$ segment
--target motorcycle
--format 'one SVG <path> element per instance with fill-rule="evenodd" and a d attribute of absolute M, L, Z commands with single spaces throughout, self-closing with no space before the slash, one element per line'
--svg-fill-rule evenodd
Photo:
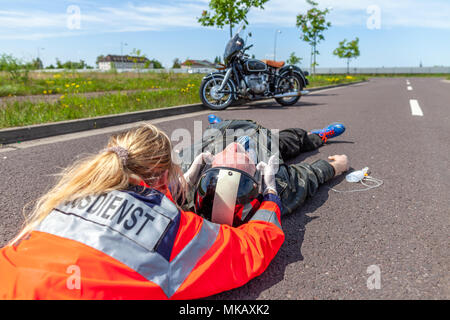
<path fill-rule="evenodd" d="M 246 51 L 253 47 L 253 44 L 245 47 L 245 42 L 240 35 L 245 24 L 242 24 L 234 36 L 226 46 L 224 54 L 224 64 L 222 70 L 211 73 L 204 77 L 200 86 L 199 92 L 202 103 L 207 107 L 214 110 L 221 110 L 225 109 L 240 99 L 244 99 L 250 101 L 274 98 L 280 105 L 287 106 L 294 105 L 301 98 L 303 90 L 309 83 L 307 77 L 309 72 L 303 71 L 298 67 L 293 65 L 285 65 L 284 61 L 262 60 L 254 59 L 250 58 Z"/>

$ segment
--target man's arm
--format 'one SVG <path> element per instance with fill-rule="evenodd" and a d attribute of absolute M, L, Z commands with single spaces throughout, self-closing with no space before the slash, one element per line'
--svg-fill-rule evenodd
<path fill-rule="evenodd" d="M 282 216 L 292 213 L 303 204 L 307 197 L 313 197 L 317 192 L 320 185 L 343 173 L 349 168 L 349 164 L 347 156 L 343 155 L 334 155 L 329 157 L 329 161 L 323 160 L 318 160 L 310 164 L 305 162 L 289 165 L 287 169 L 281 170 L 277 173 L 276 179 L 280 197 L 282 201 Z M 284 184 L 288 186 L 283 187 Z"/>

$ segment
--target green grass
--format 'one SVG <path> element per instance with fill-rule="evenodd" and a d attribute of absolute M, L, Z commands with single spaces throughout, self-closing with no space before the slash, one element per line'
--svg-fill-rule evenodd
<path fill-rule="evenodd" d="M 200 102 L 196 85 L 180 89 L 173 89 L 157 91 L 143 91 L 129 94 L 123 93 L 108 94 L 93 98 L 87 98 L 81 95 L 70 95 L 66 96 L 55 103 L 45 103 L 47 102 L 33 103 L 28 101 L 9 103 L 6 107 L 0 108 L 0 128 L 12 127 L 85 118 L 129 112 L 160 108 Z"/>
<path fill-rule="evenodd" d="M 202 75 L 196 74 L 153 73 L 101 73 L 97 72 L 85 73 L 75 73 L 66 72 L 62 73 L 36 73 L 31 75 L 28 83 L 12 82 L 6 74 L 0 74 L 0 96 L 51 95 L 62 95 L 91 92 L 104 91 L 129 90 L 160 89 L 158 88 L 175 89 L 180 89 L 184 87 L 189 83 L 200 84 Z"/>
<path fill-rule="evenodd" d="M 366 76 L 360 75 L 316 75 L 314 76 L 308 76 L 309 82 L 310 82 L 309 87 L 319 87 L 323 86 L 339 84 L 348 83 L 366 80 L 367 78 Z"/>
<path fill-rule="evenodd" d="M 56 88 L 61 88 L 57 102 L 43 102 L 21 101 L 9 102 L 4 106 L 0 108 L 0 128 L 12 127 L 85 118 L 167 107 L 200 102 L 198 90 L 203 75 L 195 74 L 142 74 L 139 78 L 135 75 L 117 74 L 96 74 L 83 77 L 66 78 L 62 76 L 54 78 L 49 84 Z M 319 75 L 308 77 L 310 81 L 309 87 L 323 86 L 364 80 L 366 77 L 338 75 L 330 76 Z M 120 92 L 116 93 L 107 93 L 101 96 L 86 98 L 81 92 L 98 91 L 127 90 L 136 89 L 141 90 L 133 93 Z M 43 79 L 35 79 L 33 84 L 49 81 L 48 77 Z M 163 89 L 156 91 L 144 91 L 153 87 Z M 12 83 L 4 87 L 10 90 L 15 88 Z M 49 90 L 56 90 L 46 88 L 47 94 Z"/>

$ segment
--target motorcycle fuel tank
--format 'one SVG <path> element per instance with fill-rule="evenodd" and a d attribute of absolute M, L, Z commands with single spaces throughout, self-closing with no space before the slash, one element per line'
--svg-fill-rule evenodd
<path fill-rule="evenodd" d="M 267 65 L 263 62 L 259 60 L 255 59 L 250 59 L 245 62 L 244 67 L 246 72 L 262 72 L 267 70 Z"/>

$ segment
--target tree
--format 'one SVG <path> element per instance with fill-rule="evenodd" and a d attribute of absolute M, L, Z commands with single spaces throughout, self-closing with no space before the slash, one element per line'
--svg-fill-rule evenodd
<path fill-rule="evenodd" d="M 153 60 L 149 60 L 150 64 L 153 64 L 153 68 L 156 69 L 162 69 L 164 68 L 161 62 L 155 59 L 151 59 Z"/>
<path fill-rule="evenodd" d="M 151 61 L 147 59 L 145 53 L 144 55 L 140 49 L 138 49 L 134 48 L 132 52 L 132 56 L 127 58 L 130 60 L 134 63 L 134 67 L 133 67 L 137 72 L 138 73 L 138 77 L 140 77 L 140 70 L 143 68 L 149 68 Z M 144 62 L 144 65 L 142 65 L 142 62 Z"/>
<path fill-rule="evenodd" d="M 181 62 L 179 58 L 175 58 L 173 61 L 173 64 L 172 69 L 177 69 L 181 68 Z"/>
<path fill-rule="evenodd" d="M 296 56 L 295 53 L 296 52 L 292 52 L 287 60 L 287 63 L 290 64 L 294 65 L 302 63 L 301 62 L 302 58 Z"/>
<path fill-rule="evenodd" d="M 98 66 L 100 61 L 102 61 L 106 58 L 105 57 L 104 55 L 99 55 L 98 57 L 97 55 L 96 61 L 96 65 Z"/>
<path fill-rule="evenodd" d="M 32 60 L 31 64 L 31 68 L 35 70 L 37 70 L 44 69 L 42 60 L 38 57 L 38 58 Z"/>
<path fill-rule="evenodd" d="M 319 4 L 311 0 L 307 0 L 305 1 L 313 7 L 307 11 L 306 14 L 298 14 L 296 18 L 296 26 L 301 29 L 300 39 L 310 44 L 311 48 L 311 73 L 315 75 L 315 67 L 318 66 L 316 56 L 320 53 L 317 49 L 318 43 L 325 39 L 323 35 L 324 31 L 328 29 L 331 25 L 331 23 L 326 21 L 325 17 L 330 11 L 330 9 L 320 10 L 317 6 Z"/>
<path fill-rule="evenodd" d="M 84 60 L 80 60 L 79 62 L 71 61 L 67 61 L 63 63 L 57 58 L 56 59 L 56 68 L 61 69 L 71 69 L 69 70 L 78 69 L 83 69 L 88 68 L 88 66 Z"/>
<path fill-rule="evenodd" d="M 209 7 L 210 11 L 204 10 L 201 17 L 197 18 L 199 23 L 203 26 L 215 26 L 221 29 L 228 24 L 231 39 L 233 35 L 233 27 L 240 23 L 242 20 L 247 26 L 248 22 L 246 18 L 249 11 L 252 7 L 257 8 L 264 9 L 263 5 L 269 0 L 210 0 Z"/>
<path fill-rule="evenodd" d="M 350 61 L 351 59 L 359 57 L 360 53 L 359 46 L 359 39 L 357 36 L 356 39 L 348 42 L 345 38 L 343 41 L 339 42 L 339 47 L 334 50 L 333 53 L 335 55 L 342 59 L 347 59 L 347 75 L 349 72 L 349 67 Z"/>
<path fill-rule="evenodd" d="M 222 60 L 220 56 L 216 56 L 214 60 L 214 63 L 217 64 L 222 64 Z"/>

